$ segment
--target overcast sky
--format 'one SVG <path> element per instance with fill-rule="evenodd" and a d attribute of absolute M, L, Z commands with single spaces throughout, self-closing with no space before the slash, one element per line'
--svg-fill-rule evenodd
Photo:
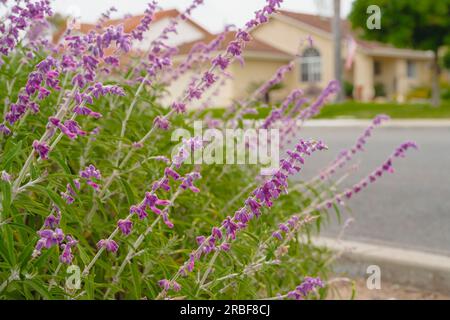
<path fill-rule="evenodd" d="M 196 9 L 192 15 L 197 22 L 213 32 L 221 31 L 225 24 L 234 24 L 237 26 L 241 26 L 251 17 L 253 13 L 264 5 L 265 0 L 205 0 L 203 5 Z M 140 14 L 145 10 L 146 4 L 151 0 L 53 0 L 53 7 L 55 11 L 64 14 L 75 12 L 81 16 L 83 22 L 94 22 L 108 8 L 112 6 L 116 7 L 119 11 L 112 17 L 120 17 L 127 13 L 134 14 Z M 315 14 L 330 15 L 332 11 L 332 0 L 285 0 L 282 5 L 282 9 Z M 165 9 L 177 8 L 181 10 L 190 4 L 193 0 L 160 0 L 158 2 L 161 7 Z M 341 0 L 342 4 L 342 13 L 344 17 L 350 10 L 352 0 Z"/>

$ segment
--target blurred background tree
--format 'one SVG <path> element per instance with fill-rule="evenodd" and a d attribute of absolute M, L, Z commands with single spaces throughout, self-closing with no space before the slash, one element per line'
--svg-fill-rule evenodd
<path fill-rule="evenodd" d="M 360 30 L 364 38 L 392 44 L 398 47 L 408 47 L 423 50 L 430 50 L 434 51 L 432 89 L 432 102 L 436 107 L 440 102 L 440 93 L 439 80 L 441 69 L 439 62 L 438 50 L 443 47 L 450 45 L 450 0 L 441 0 L 437 1 L 429 0 L 418 0 L 414 1 L 408 0 L 354 0 L 349 18 L 354 29 Z M 369 30 L 366 26 L 368 15 L 365 10 L 371 5 L 378 5 L 381 10 L 381 29 Z"/>

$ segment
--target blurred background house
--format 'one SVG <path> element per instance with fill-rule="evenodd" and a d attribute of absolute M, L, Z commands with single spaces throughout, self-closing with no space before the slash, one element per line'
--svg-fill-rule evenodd
<path fill-rule="evenodd" d="M 232 101 L 244 98 L 260 84 L 273 75 L 279 67 L 294 60 L 294 71 L 287 75 L 281 86 L 272 91 L 267 99 L 276 102 L 296 87 L 303 89 L 307 95 L 316 96 L 334 77 L 334 65 L 332 25 L 332 19 L 328 17 L 287 11 L 282 11 L 272 17 L 268 23 L 260 26 L 252 31 L 253 40 L 246 46 L 243 56 L 245 62 L 235 61 L 228 70 L 232 80 L 225 83 L 214 101 L 214 106 L 224 106 Z M 377 42 L 362 40 L 351 29 L 349 21 L 341 20 L 342 40 L 342 64 L 344 72 L 343 77 L 345 95 L 356 100 L 368 101 L 374 99 L 404 101 L 411 90 L 430 84 L 430 66 L 433 56 L 433 52 L 398 48 Z M 179 51 L 174 60 L 175 64 L 183 63 L 193 46 L 199 42 L 210 43 L 216 36 L 191 19 L 182 20 L 177 34 L 170 38 L 167 44 L 178 47 Z M 133 51 L 145 51 L 150 44 L 179 12 L 175 9 L 161 11 L 156 14 L 151 28 L 144 36 L 144 40 L 136 45 Z M 168 101 L 181 95 L 197 72 L 195 68 L 173 82 L 168 89 Z M 103 26 L 123 24 L 125 31 L 129 32 L 135 28 L 143 16 L 132 16 L 122 19 L 103 21 Z M 82 34 L 97 27 L 93 24 L 81 24 L 77 30 Z M 228 32 L 219 50 L 224 50 L 226 45 L 233 38 L 234 32 Z M 54 41 L 58 42 L 64 32 L 65 28 L 59 28 L 54 35 Z"/>

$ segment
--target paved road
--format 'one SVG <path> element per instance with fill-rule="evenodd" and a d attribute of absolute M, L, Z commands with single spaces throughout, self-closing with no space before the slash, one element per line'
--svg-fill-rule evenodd
<path fill-rule="evenodd" d="M 383 127 L 376 130 L 374 136 L 369 140 L 365 153 L 355 158 L 361 160 L 360 169 L 344 184 L 349 185 L 363 177 L 390 155 L 396 146 L 407 140 L 415 140 L 419 145 L 421 150 L 409 152 L 406 158 L 398 160 L 394 165 L 396 173 L 384 177 L 349 203 L 352 210 L 351 214 L 355 220 L 346 230 L 343 238 L 361 241 L 374 242 L 450 255 L 450 126 L 447 127 Z M 330 149 L 315 155 L 306 164 L 302 177 L 311 177 L 341 150 L 353 144 L 356 138 L 364 129 L 360 127 L 305 127 L 297 134 L 304 138 L 319 138 L 326 142 Z M 336 236 L 342 228 L 333 218 L 324 228 L 323 233 L 329 236 Z"/>

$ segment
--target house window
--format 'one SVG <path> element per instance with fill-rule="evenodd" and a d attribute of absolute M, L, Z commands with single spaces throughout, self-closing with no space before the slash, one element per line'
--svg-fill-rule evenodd
<path fill-rule="evenodd" d="M 408 78 L 415 78 L 416 76 L 416 66 L 415 62 L 408 60 L 407 63 L 407 74 Z"/>
<path fill-rule="evenodd" d="M 381 75 L 382 71 L 381 65 L 380 61 L 374 61 L 374 75 Z"/>
<path fill-rule="evenodd" d="M 303 53 L 301 60 L 301 82 L 319 82 L 321 79 L 321 58 L 319 52 L 314 48 L 307 48 Z"/>

